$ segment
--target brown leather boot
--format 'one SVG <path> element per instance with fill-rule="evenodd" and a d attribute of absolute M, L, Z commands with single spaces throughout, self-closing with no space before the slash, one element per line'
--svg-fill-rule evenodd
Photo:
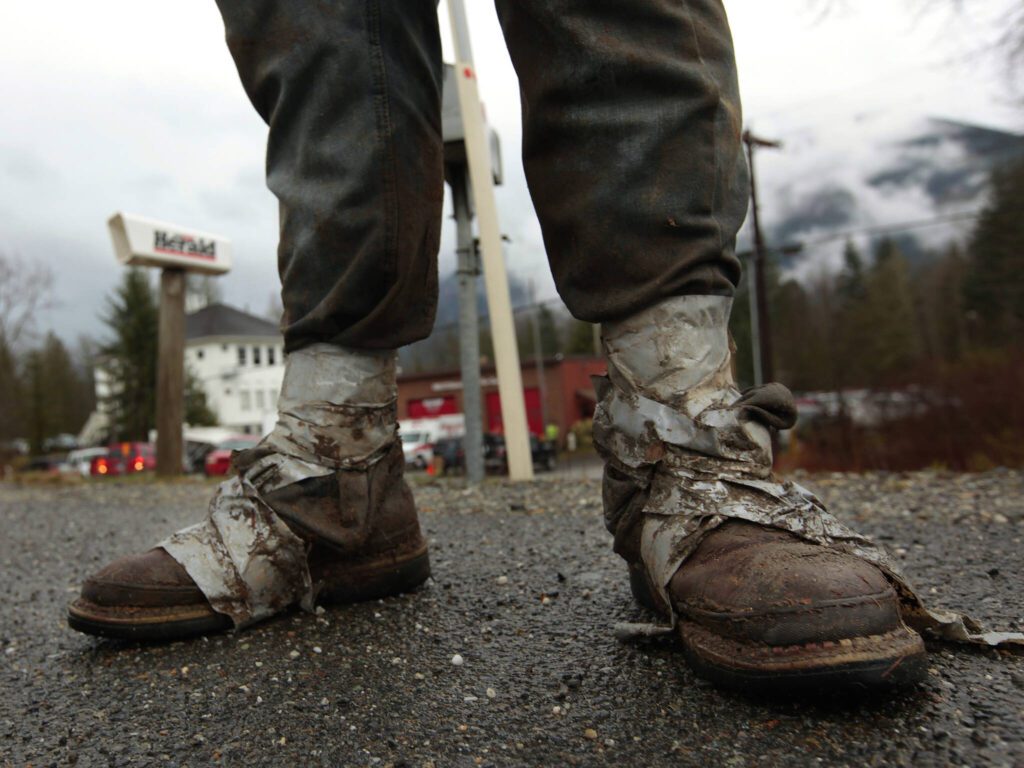
<path fill-rule="evenodd" d="M 412 496 L 402 476 L 404 458 L 397 442 L 386 456 L 368 470 L 336 472 L 283 487 L 266 495 L 265 501 L 296 535 L 309 543 L 308 565 L 317 601 L 323 604 L 348 603 L 385 597 L 414 589 L 431 575 L 426 542 L 422 537 Z M 80 597 L 68 607 L 68 623 L 73 629 L 93 635 L 138 640 L 171 640 L 228 629 L 234 624 L 228 616 L 215 611 L 183 567 L 160 547 L 144 553 L 118 559 L 85 580 Z M 261 448 L 239 454 L 235 464 L 242 470 L 259 458 Z"/>
<path fill-rule="evenodd" d="M 740 521 L 729 521 L 709 533 L 676 573 L 669 586 L 687 659 L 699 674 L 715 682 L 747 690 L 755 688 L 777 692 L 797 688 L 874 687 L 913 683 L 923 678 L 926 668 L 923 639 L 902 622 L 896 591 L 879 569 L 864 560 L 800 539 L 784 531 Z M 642 603 L 663 613 L 668 612 L 648 583 L 642 565 L 631 567 L 633 592 Z"/>

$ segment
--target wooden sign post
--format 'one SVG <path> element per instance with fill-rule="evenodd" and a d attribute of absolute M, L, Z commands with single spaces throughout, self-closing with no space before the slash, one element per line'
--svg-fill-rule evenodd
<path fill-rule="evenodd" d="M 207 274 L 223 274 L 231 268 L 231 243 L 225 238 L 162 222 L 118 212 L 108 222 L 117 259 L 123 264 L 161 267 L 157 380 L 156 385 L 156 471 L 159 477 L 173 477 L 183 473 L 183 443 L 185 370 L 184 363 L 186 273 L 190 271 Z"/>

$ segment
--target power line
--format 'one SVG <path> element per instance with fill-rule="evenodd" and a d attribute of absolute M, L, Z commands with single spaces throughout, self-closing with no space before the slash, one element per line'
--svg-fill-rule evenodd
<path fill-rule="evenodd" d="M 800 242 L 805 248 L 862 235 L 882 234 L 936 226 L 940 224 L 974 220 L 980 216 L 983 211 L 977 210 L 946 214 L 930 218 L 899 223 L 868 226 L 846 230 L 803 241 Z"/>

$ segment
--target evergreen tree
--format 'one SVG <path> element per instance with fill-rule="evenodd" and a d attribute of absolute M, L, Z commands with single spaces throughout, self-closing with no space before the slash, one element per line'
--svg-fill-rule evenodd
<path fill-rule="evenodd" d="M 0 332 L 0 405 L 0 440 L 6 441 L 23 435 L 23 410 L 20 406 L 22 397 L 21 388 L 21 381 L 17 358 L 2 332 Z"/>
<path fill-rule="evenodd" d="M 23 414 L 22 418 L 32 450 L 37 453 L 43 450 L 47 439 L 65 433 L 74 435 L 79 432 L 89 413 L 91 403 L 82 401 L 86 396 L 82 375 L 62 341 L 51 331 L 40 347 L 30 350 L 25 356 L 23 376 L 23 386 L 20 391 L 19 409 Z"/>
<path fill-rule="evenodd" d="M 840 297 L 845 300 L 852 300 L 862 298 L 865 292 L 863 259 L 853 240 L 847 240 L 843 254 L 844 266 L 837 278 L 837 291 Z"/>
<path fill-rule="evenodd" d="M 23 374 L 24 384 L 22 392 L 23 398 L 22 406 L 25 416 L 26 436 L 33 454 L 42 453 L 44 440 L 50 432 L 51 424 L 42 351 L 34 348 L 26 354 Z"/>
<path fill-rule="evenodd" d="M 146 272 L 141 269 L 132 268 L 125 271 L 122 283 L 108 299 L 106 315 L 102 318 L 112 333 L 113 340 L 102 348 L 103 364 L 112 378 L 111 392 L 106 404 L 110 418 L 112 438 L 120 440 L 147 440 L 149 432 L 155 425 L 155 420 L 158 320 L 158 306 Z"/>
<path fill-rule="evenodd" d="M 541 343 L 541 352 L 544 357 L 551 357 L 561 352 L 561 342 L 553 313 L 546 305 L 540 304 L 537 308 L 535 320 L 539 324 Z"/>
<path fill-rule="evenodd" d="M 876 248 L 875 260 L 865 281 L 864 320 L 865 335 L 862 340 L 862 369 L 867 376 L 863 383 L 869 386 L 885 385 L 893 378 L 907 371 L 920 357 L 920 343 L 917 320 L 915 316 L 908 263 L 892 239 L 882 239 Z"/>
<path fill-rule="evenodd" d="M 1010 168 L 993 174 L 990 200 L 979 218 L 970 243 L 970 263 L 964 286 L 964 304 L 974 322 L 973 335 L 976 340 L 991 347 L 1019 344 L 1020 335 L 1024 330 L 1024 207 L 1024 161 Z"/>
<path fill-rule="evenodd" d="M 595 354 L 594 337 L 594 324 L 572 318 L 569 323 L 568 330 L 566 336 L 565 353 L 572 355 L 591 355 Z"/>
<path fill-rule="evenodd" d="M 85 419 L 80 417 L 80 410 L 76 402 L 79 395 L 78 374 L 70 354 L 61 340 L 51 332 L 47 336 L 41 349 L 41 366 L 44 379 L 44 400 L 47 412 L 47 427 L 45 438 L 61 433 L 77 434 Z"/>
<path fill-rule="evenodd" d="M 948 247 L 944 253 L 918 270 L 914 280 L 915 302 L 924 356 L 930 359 L 952 362 L 960 359 L 965 349 L 966 328 L 963 292 L 967 263 L 960 248 L 955 244 Z"/>
<path fill-rule="evenodd" d="M 191 426 L 216 426 L 218 422 L 217 414 L 209 407 L 206 394 L 199 381 L 191 369 L 186 369 L 184 421 Z"/>

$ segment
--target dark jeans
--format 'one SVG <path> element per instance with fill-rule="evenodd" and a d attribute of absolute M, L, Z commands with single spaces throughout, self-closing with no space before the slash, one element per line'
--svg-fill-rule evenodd
<path fill-rule="evenodd" d="M 733 241 L 747 209 L 746 165 L 741 150 L 741 114 L 731 39 L 724 8 L 719 0 L 498 0 L 499 17 L 520 82 L 524 126 L 523 161 L 558 291 L 574 316 L 592 322 L 619 319 L 673 295 L 730 294 L 740 274 Z M 431 329 L 436 306 L 438 245 L 443 192 L 440 104 L 442 70 L 435 0 L 218 0 L 230 48 L 249 98 L 269 126 L 266 180 L 280 202 L 279 263 L 288 350 L 319 341 L 359 348 L 394 348 L 426 337 Z"/>

